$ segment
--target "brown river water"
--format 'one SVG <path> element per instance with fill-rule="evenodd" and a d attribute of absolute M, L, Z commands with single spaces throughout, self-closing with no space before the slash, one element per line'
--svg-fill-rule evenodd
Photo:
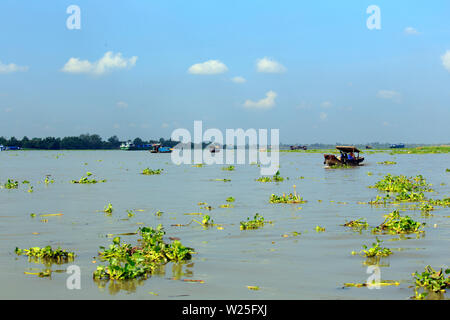
<path fill-rule="evenodd" d="M 0 189 L 0 299 L 397 299 L 404 300 L 414 295 L 412 272 L 422 272 L 427 264 L 437 268 L 450 265 L 450 208 L 437 209 L 430 218 L 422 216 L 420 210 L 409 210 L 405 212 L 415 220 L 426 223 L 424 237 L 412 235 L 401 239 L 395 235 L 380 235 L 383 244 L 395 253 L 379 262 L 381 279 L 399 281 L 399 285 L 374 288 L 344 288 L 344 283 L 364 283 L 370 275 L 364 257 L 352 255 L 351 251 L 360 251 L 363 244 L 371 245 L 376 239 L 370 230 L 357 233 L 341 225 L 349 221 L 364 217 L 372 228 L 384 221 L 383 215 L 392 212 L 395 207 L 377 207 L 359 203 L 374 199 L 380 192 L 370 187 L 388 173 L 408 176 L 423 175 L 435 191 L 429 197 L 444 198 L 450 195 L 449 154 L 397 155 L 382 153 L 367 154 L 364 166 L 348 169 L 325 169 L 322 153 L 280 153 L 280 175 L 287 179 L 278 183 L 262 183 L 254 180 L 261 176 L 257 165 L 237 165 L 234 171 L 222 171 L 223 165 L 209 165 L 199 168 L 188 165 L 172 165 L 170 154 L 153 154 L 141 151 L 0 151 L 0 182 L 2 186 L 9 178 L 19 181 L 19 189 Z M 112 241 L 111 235 L 136 232 L 140 226 L 155 227 L 162 223 L 167 237 L 178 237 L 185 246 L 192 247 L 197 252 L 190 261 L 178 264 L 168 263 L 148 279 L 139 281 L 94 282 L 92 275 L 99 263 L 97 255 L 100 246 L 109 246 Z M 15 248 L 43 247 L 47 245 L 75 252 L 75 260 L 66 264 L 51 264 L 52 276 L 41 278 L 34 274 L 47 267 L 16 255 Z M 269 204 L 270 194 L 293 193 L 293 184 L 307 203 L 301 204 Z M 273 223 L 256 230 L 240 230 L 239 223 L 257 213 Z M 70 265 L 80 266 L 81 274 L 81 289 L 69 290 L 65 284 L 69 275 L 65 272 Z M 202 219 L 186 213 L 206 213 L 223 228 L 214 227 L 206 229 L 196 223 L 181 227 L 172 225 L 189 223 L 193 219 Z M 80 178 L 91 171 L 96 179 L 107 179 L 105 183 L 86 185 L 69 183 Z M 145 167 L 164 170 L 162 174 L 148 176 L 140 174 Z M 233 208 L 219 208 L 231 196 L 236 199 Z M 109 202 L 115 209 L 110 217 L 101 211 Z M 120 235 L 124 242 L 135 243 L 137 235 Z M 200 208 L 198 202 L 205 202 L 214 208 L 211 212 Z M 396 165 L 381 165 L 376 163 L 384 160 L 397 161 Z M 45 175 L 51 175 L 54 183 L 44 184 Z M 326 232 L 316 232 L 316 226 L 324 227 Z M 56 213 L 63 215 L 43 217 L 39 215 Z M 249 290 L 246 286 L 258 286 L 260 290 Z M 232 179 L 228 183 L 212 179 Z M 127 210 L 133 210 L 134 216 L 128 217 Z M 33 185 L 33 193 L 26 192 Z M 154 214 L 159 210 L 163 212 L 160 216 Z M 21 184 L 26 179 L 31 184 Z M 189 282 L 184 279 L 203 281 Z M 302 233 L 293 237 L 293 232 Z"/>

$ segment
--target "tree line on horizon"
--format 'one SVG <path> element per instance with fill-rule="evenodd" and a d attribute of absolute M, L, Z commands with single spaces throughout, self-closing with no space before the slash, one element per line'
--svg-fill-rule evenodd
<path fill-rule="evenodd" d="M 119 149 L 121 144 L 127 141 L 122 141 L 115 135 L 104 141 L 98 134 L 82 134 L 78 136 L 70 136 L 61 138 L 57 137 L 35 138 L 29 139 L 26 135 L 20 140 L 14 137 L 6 138 L 2 136 L 0 138 L 0 145 L 11 147 L 14 146 L 24 149 L 62 150 L 93 149 Z M 158 140 L 143 140 L 137 136 L 132 142 L 136 145 L 142 145 L 160 143 L 164 146 L 173 147 L 177 145 L 180 142 L 162 138 Z M 331 149 L 335 147 L 335 145 L 319 143 L 314 143 L 312 144 L 304 144 L 310 149 Z M 373 149 L 382 149 L 389 148 L 390 144 L 388 143 L 373 142 L 366 145 L 370 145 Z M 413 147 L 422 146 L 425 144 L 406 144 L 405 147 L 409 148 Z M 280 144 L 280 149 L 289 149 L 290 144 Z M 361 149 L 365 149 L 365 145 L 355 144 Z M 205 147 L 207 143 L 203 142 L 201 147 Z M 342 143 L 336 143 L 336 145 L 346 145 Z"/>
<path fill-rule="evenodd" d="M 79 136 L 70 136 L 61 138 L 57 137 L 35 138 L 29 139 L 26 135 L 20 140 L 14 137 L 8 139 L 4 137 L 0 137 L 0 145 L 11 147 L 14 146 L 24 149 L 64 150 L 91 149 L 118 149 L 123 142 L 115 135 L 104 141 L 98 134 L 82 134 Z M 174 147 L 179 142 L 161 138 L 158 140 L 151 140 L 145 141 L 138 137 L 131 141 L 136 145 L 140 145 L 160 143 L 164 146 Z"/>

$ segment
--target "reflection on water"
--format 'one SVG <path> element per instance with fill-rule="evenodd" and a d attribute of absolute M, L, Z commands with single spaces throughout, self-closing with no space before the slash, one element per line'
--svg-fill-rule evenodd
<path fill-rule="evenodd" d="M 157 277 L 166 277 L 166 268 L 167 264 L 163 264 L 164 265 L 159 265 L 153 270 L 152 275 L 145 279 L 138 279 L 116 280 L 108 280 L 94 279 L 95 283 L 99 289 L 100 292 L 104 292 L 106 288 L 110 295 L 115 295 L 121 291 L 128 293 L 132 293 L 136 292 L 137 287 L 141 286 L 147 281 L 152 281 L 152 278 Z M 194 274 L 192 269 L 195 263 L 189 262 L 182 261 L 184 262 L 172 263 L 167 263 L 172 264 L 171 269 L 172 275 L 171 280 L 179 280 L 185 277 L 191 278 Z"/>
<path fill-rule="evenodd" d="M 142 286 L 146 280 L 140 279 L 117 280 L 106 280 L 92 279 L 98 287 L 99 291 L 103 293 L 106 287 L 108 293 L 111 295 L 115 295 L 121 291 L 123 291 L 129 294 L 131 293 L 135 293 L 138 286 Z"/>

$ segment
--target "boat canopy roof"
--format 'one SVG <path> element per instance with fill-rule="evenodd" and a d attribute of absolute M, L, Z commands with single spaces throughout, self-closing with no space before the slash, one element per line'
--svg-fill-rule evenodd
<path fill-rule="evenodd" d="M 340 151 L 348 153 L 349 152 L 358 152 L 358 153 L 360 152 L 356 147 L 352 146 L 336 146 L 336 149 L 340 150 Z"/>

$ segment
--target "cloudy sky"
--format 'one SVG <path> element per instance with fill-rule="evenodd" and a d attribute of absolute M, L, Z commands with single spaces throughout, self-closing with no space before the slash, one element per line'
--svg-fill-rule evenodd
<path fill-rule="evenodd" d="M 389 142 L 448 143 L 450 139 L 450 2 L 445 0 L 423 1 L 326 1 L 209 1 L 99 1 L 48 1 L 2 0 L 0 4 L 0 136 L 36 137 L 78 135 L 82 133 L 97 133 L 106 138 L 115 134 L 123 139 L 168 137 L 175 128 L 193 129 L 193 120 L 203 120 L 203 128 L 275 128 L 280 129 L 280 141 L 286 143 L 344 143 Z M 368 29 L 367 22 L 375 13 L 366 11 L 371 4 L 380 8 L 380 28 Z M 77 22 L 67 10 L 71 4 L 80 7 L 80 29 L 67 28 Z"/>

